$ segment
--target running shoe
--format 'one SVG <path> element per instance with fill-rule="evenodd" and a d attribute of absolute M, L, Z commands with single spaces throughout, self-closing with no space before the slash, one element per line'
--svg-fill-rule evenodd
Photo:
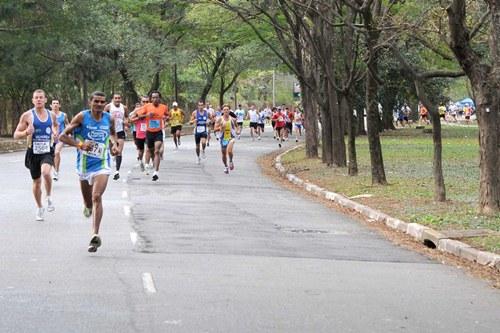
<path fill-rule="evenodd" d="M 230 170 L 234 170 L 234 163 L 231 161 L 229 164 L 229 168 Z"/>
<path fill-rule="evenodd" d="M 99 247 L 100 247 L 102 243 L 100 238 L 99 235 L 95 234 L 94 234 L 91 239 L 89 243 L 88 250 L 88 252 L 92 252 L 90 253 L 96 252 Z"/>
<path fill-rule="evenodd" d="M 227 174 L 229 174 L 229 170 L 226 166 L 224 169 L 224 173 Z"/>
<path fill-rule="evenodd" d="M 53 175 L 53 179 L 54 181 L 58 181 L 58 172 L 54 171 Z"/>
<path fill-rule="evenodd" d="M 36 214 L 36 221 L 43 221 L 44 219 L 44 208 L 42 207 L 38 208 L 37 207 Z"/>
<path fill-rule="evenodd" d="M 113 180 L 118 180 L 120 177 L 120 175 L 118 171 L 116 171 L 114 175 Z"/>
<path fill-rule="evenodd" d="M 181 145 L 181 141 L 179 137 L 178 139 L 178 145 L 180 146 Z"/>
<path fill-rule="evenodd" d="M 152 181 L 158 181 L 159 180 L 159 176 L 155 174 L 154 176 L 153 174 Z"/>
<path fill-rule="evenodd" d="M 198 166 L 201 162 L 201 160 L 199 156 L 198 155 L 196 162 L 196 163 Z"/>
<path fill-rule="evenodd" d="M 297 143 L 300 141 L 297 139 L 294 141 Z"/>
<path fill-rule="evenodd" d="M 86 218 L 88 218 L 92 216 L 92 208 L 84 207 L 83 214 Z"/>
<path fill-rule="evenodd" d="M 259 142 L 261 139 L 261 137 L 259 135 L 258 138 Z"/>
<path fill-rule="evenodd" d="M 55 208 L 51 199 L 49 198 L 47 198 L 47 211 L 50 212 L 54 211 L 55 209 Z"/>

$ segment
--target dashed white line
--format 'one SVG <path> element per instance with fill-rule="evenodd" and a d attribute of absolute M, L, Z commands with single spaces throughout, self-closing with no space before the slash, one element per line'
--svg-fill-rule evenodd
<path fill-rule="evenodd" d="M 132 231 L 131 233 L 130 231 L 130 237 L 132 242 L 135 247 L 136 244 L 138 239 L 138 235 L 137 233 Z"/>
<path fill-rule="evenodd" d="M 123 209 L 124 211 L 124 213 L 127 217 L 130 216 L 131 212 L 131 209 L 129 205 L 124 205 Z"/>
<path fill-rule="evenodd" d="M 122 190 L 122 197 L 123 199 L 127 199 L 128 197 L 128 193 L 125 189 L 123 192 Z"/>
<path fill-rule="evenodd" d="M 142 274 L 143 285 L 144 289 L 147 293 L 155 293 L 157 292 L 154 284 L 153 278 L 151 273 L 146 272 Z"/>

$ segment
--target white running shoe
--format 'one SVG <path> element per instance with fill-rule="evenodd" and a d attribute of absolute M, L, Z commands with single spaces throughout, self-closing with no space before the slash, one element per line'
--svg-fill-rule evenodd
<path fill-rule="evenodd" d="M 51 199 L 49 198 L 47 198 L 47 211 L 50 212 L 54 211 L 55 209 L 55 208 Z"/>
<path fill-rule="evenodd" d="M 258 138 L 259 142 L 261 139 L 261 137 L 259 135 Z"/>
<path fill-rule="evenodd" d="M 54 171 L 53 174 L 53 179 L 54 181 L 58 181 L 58 172 Z"/>
<path fill-rule="evenodd" d="M 43 221 L 44 219 L 44 208 L 42 207 L 36 209 L 36 221 Z"/>
<path fill-rule="evenodd" d="M 201 160 L 199 156 L 198 156 L 196 161 L 196 165 L 197 163 L 199 165 L 201 162 Z"/>
<path fill-rule="evenodd" d="M 227 174 L 229 174 L 229 170 L 228 167 L 225 167 L 224 169 L 224 173 Z"/>

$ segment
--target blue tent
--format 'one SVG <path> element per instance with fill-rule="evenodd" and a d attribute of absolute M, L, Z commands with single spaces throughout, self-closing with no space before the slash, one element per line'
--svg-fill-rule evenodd
<path fill-rule="evenodd" d="M 470 98 L 466 98 L 462 100 L 455 103 L 457 105 L 461 107 L 463 107 L 467 105 L 472 107 L 475 108 L 475 106 L 474 101 Z"/>

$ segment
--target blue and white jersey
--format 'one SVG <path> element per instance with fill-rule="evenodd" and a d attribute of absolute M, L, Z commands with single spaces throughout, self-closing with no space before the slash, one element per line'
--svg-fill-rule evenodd
<path fill-rule="evenodd" d="M 32 112 L 34 132 L 32 135 L 31 143 L 30 147 L 32 148 L 34 154 L 45 154 L 51 152 L 52 140 L 52 119 L 50 111 L 45 109 L 45 111 L 47 118 L 44 122 L 39 119 L 35 109 L 32 109 L 31 112 Z"/>
<path fill-rule="evenodd" d="M 80 141 L 88 143 L 91 145 L 91 149 L 88 151 L 77 150 L 77 169 L 80 175 L 92 172 L 96 172 L 102 170 L 111 170 L 111 166 L 109 148 L 110 137 L 111 117 L 110 113 L 104 112 L 102 113 L 102 117 L 100 121 L 94 119 L 90 110 L 85 110 L 83 113 L 83 121 L 78 131 L 75 131 L 75 138 Z"/>
<path fill-rule="evenodd" d="M 238 123 L 242 123 L 244 120 L 245 115 L 245 111 L 242 109 L 237 109 L 236 108 L 235 113 L 237 117 L 237 121 Z"/>
<path fill-rule="evenodd" d="M 196 123 L 195 134 L 203 134 L 208 132 L 207 126 L 208 124 L 208 112 L 205 110 L 203 114 L 198 111 L 200 110 L 196 110 Z"/>
<path fill-rule="evenodd" d="M 60 114 L 56 116 L 56 118 L 58 125 L 58 135 L 60 135 L 63 131 L 65 128 L 65 119 L 66 115 L 64 112 L 60 112 Z"/>

